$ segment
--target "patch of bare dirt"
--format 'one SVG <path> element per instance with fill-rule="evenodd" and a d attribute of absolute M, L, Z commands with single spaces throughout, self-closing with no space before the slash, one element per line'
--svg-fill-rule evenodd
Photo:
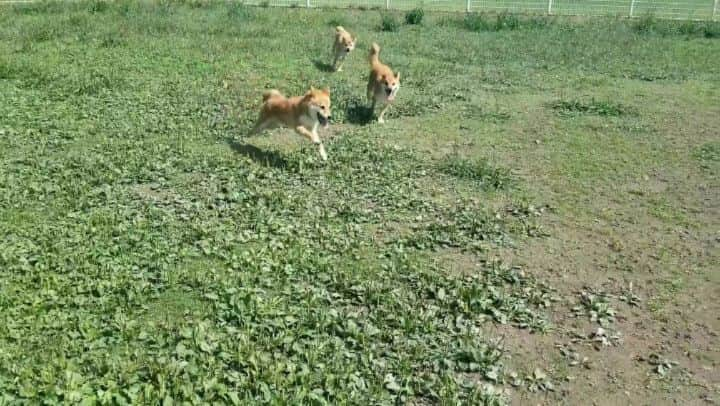
<path fill-rule="evenodd" d="M 514 248 L 490 251 L 487 259 L 519 265 L 527 272 L 556 289 L 561 300 L 549 312 L 554 328 L 546 334 L 534 334 L 512 327 L 498 326 L 492 335 L 502 336 L 509 354 L 506 366 L 522 375 L 542 367 L 555 384 L 552 391 L 533 391 L 525 386 L 513 390 L 512 403 L 518 405 L 707 405 L 720 403 L 720 249 L 720 188 L 716 176 L 703 172 L 691 157 L 693 149 L 719 132 L 720 123 L 705 112 L 682 118 L 674 115 L 658 121 L 659 135 L 678 154 L 673 162 L 662 162 L 645 173 L 619 180 L 612 187 L 600 182 L 591 192 L 568 191 L 562 181 L 543 173 L 542 145 L 537 151 L 528 141 L 528 151 L 508 151 L 508 158 L 519 164 L 518 173 L 545 199 L 542 203 L 556 206 L 569 200 L 585 212 L 578 216 L 566 211 L 544 214 L 541 223 L 550 236 L 525 240 Z M 602 330 L 606 337 L 598 337 L 598 323 L 575 311 L 583 291 L 602 292 L 615 314 L 614 321 Z M 474 260 L 453 254 L 458 268 L 472 265 Z M 528 138 L 532 128 L 521 128 L 522 137 Z M 530 159 L 521 159 L 526 152 L 532 154 Z"/>

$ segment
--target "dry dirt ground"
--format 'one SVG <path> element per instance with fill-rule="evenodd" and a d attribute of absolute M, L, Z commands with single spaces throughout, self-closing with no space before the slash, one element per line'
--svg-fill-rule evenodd
<path fill-rule="evenodd" d="M 544 216 L 547 237 L 527 240 L 513 249 L 489 255 L 522 266 L 557 290 L 559 300 L 552 311 L 555 330 L 547 334 L 528 334 L 516 329 L 501 331 L 511 351 L 511 362 L 524 370 L 533 370 L 534 365 L 552 365 L 553 371 L 544 371 L 562 381 L 551 391 L 534 393 L 522 390 L 513 395 L 513 403 L 519 405 L 535 404 L 596 405 L 713 404 L 720 402 L 720 300 L 720 200 L 717 164 L 704 167 L 691 157 L 700 146 L 719 140 L 720 132 L 720 103 L 712 105 L 700 103 L 675 111 L 669 106 L 655 125 L 659 143 L 671 149 L 670 155 L 680 158 L 649 165 L 643 170 L 610 180 L 590 181 L 575 189 L 576 193 L 569 195 L 563 178 L 548 174 L 541 164 L 552 153 L 545 142 L 534 143 L 527 139 L 528 148 L 521 149 L 508 158 L 523 165 L 522 177 L 549 206 L 563 208 L 549 211 Z M 599 326 L 584 317 L 576 317 L 573 311 L 583 292 L 603 292 L 616 312 L 615 321 L 607 331 L 608 336 L 617 333 L 618 337 L 605 345 L 593 335 Z M 665 90 L 655 88 L 659 97 L 676 97 Z"/>

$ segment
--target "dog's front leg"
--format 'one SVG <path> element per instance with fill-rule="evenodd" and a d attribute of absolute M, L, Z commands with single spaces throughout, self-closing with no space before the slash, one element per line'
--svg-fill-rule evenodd
<path fill-rule="evenodd" d="M 389 107 L 390 107 L 391 103 L 386 103 L 378 117 L 378 123 L 385 123 L 384 116 Z"/>
<path fill-rule="evenodd" d="M 295 129 L 297 133 L 304 136 L 314 143 L 314 144 L 318 146 L 321 158 L 325 161 L 327 160 L 327 155 L 323 144 L 318 134 L 317 133 L 315 128 L 311 131 L 307 130 L 304 126 L 297 126 Z"/>

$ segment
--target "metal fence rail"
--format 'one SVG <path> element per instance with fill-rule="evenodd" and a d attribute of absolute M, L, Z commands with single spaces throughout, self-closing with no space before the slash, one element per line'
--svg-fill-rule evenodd
<path fill-rule="evenodd" d="M 650 14 L 658 18 L 704 20 L 718 20 L 720 16 L 719 0 L 426 0 L 422 1 L 414 0 L 247 0 L 243 2 L 252 5 L 261 5 L 295 7 L 322 7 L 355 8 L 405 10 L 420 7 L 426 10 L 456 12 L 507 11 L 513 12 L 558 15 L 596 16 L 600 15 L 637 17 Z"/>

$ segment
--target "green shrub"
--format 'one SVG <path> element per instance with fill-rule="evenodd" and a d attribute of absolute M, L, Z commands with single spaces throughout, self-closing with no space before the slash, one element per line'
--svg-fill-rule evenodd
<path fill-rule="evenodd" d="M 507 30 L 517 30 L 520 26 L 520 21 L 517 15 L 508 12 L 504 12 L 497 15 L 496 20 L 495 29 L 496 31 Z"/>
<path fill-rule="evenodd" d="M 380 31 L 391 32 L 395 32 L 399 31 L 400 25 L 396 18 L 392 15 L 386 14 L 382 16 L 380 27 Z"/>
<path fill-rule="evenodd" d="M 464 27 L 469 30 L 477 32 L 484 31 L 491 31 L 492 24 L 489 21 L 487 17 L 484 13 L 470 13 L 465 16 L 463 22 Z"/>
<path fill-rule="evenodd" d="M 406 24 L 413 25 L 417 25 L 421 24 L 424 16 L 424 12 L 422 8 L 415 8 L 407 13 L 406 12 L 405 19 Z"/>
<path fill-rule="evenodd" d="M 467 30 L 479 32 L 486 31 L 518 30 L 523 25 L 535 28 L 551 24 L 538 19 L 534 19 L 525 21 L 521 21 L 517 15 L 508 12 L 504 12 L 495 16 L 494 20 L 488 15 L 484 13 L 472 13 L 465 16 L 463 24 Z"/>
<path fill-rule="evenodd" d="M 635 24 L 634 29 L 641 33 L 646 33 L 656 31 L 657 25 L 657 21 L 655 17 L 650 14 L 646 14 L 639 18 Z"/>

